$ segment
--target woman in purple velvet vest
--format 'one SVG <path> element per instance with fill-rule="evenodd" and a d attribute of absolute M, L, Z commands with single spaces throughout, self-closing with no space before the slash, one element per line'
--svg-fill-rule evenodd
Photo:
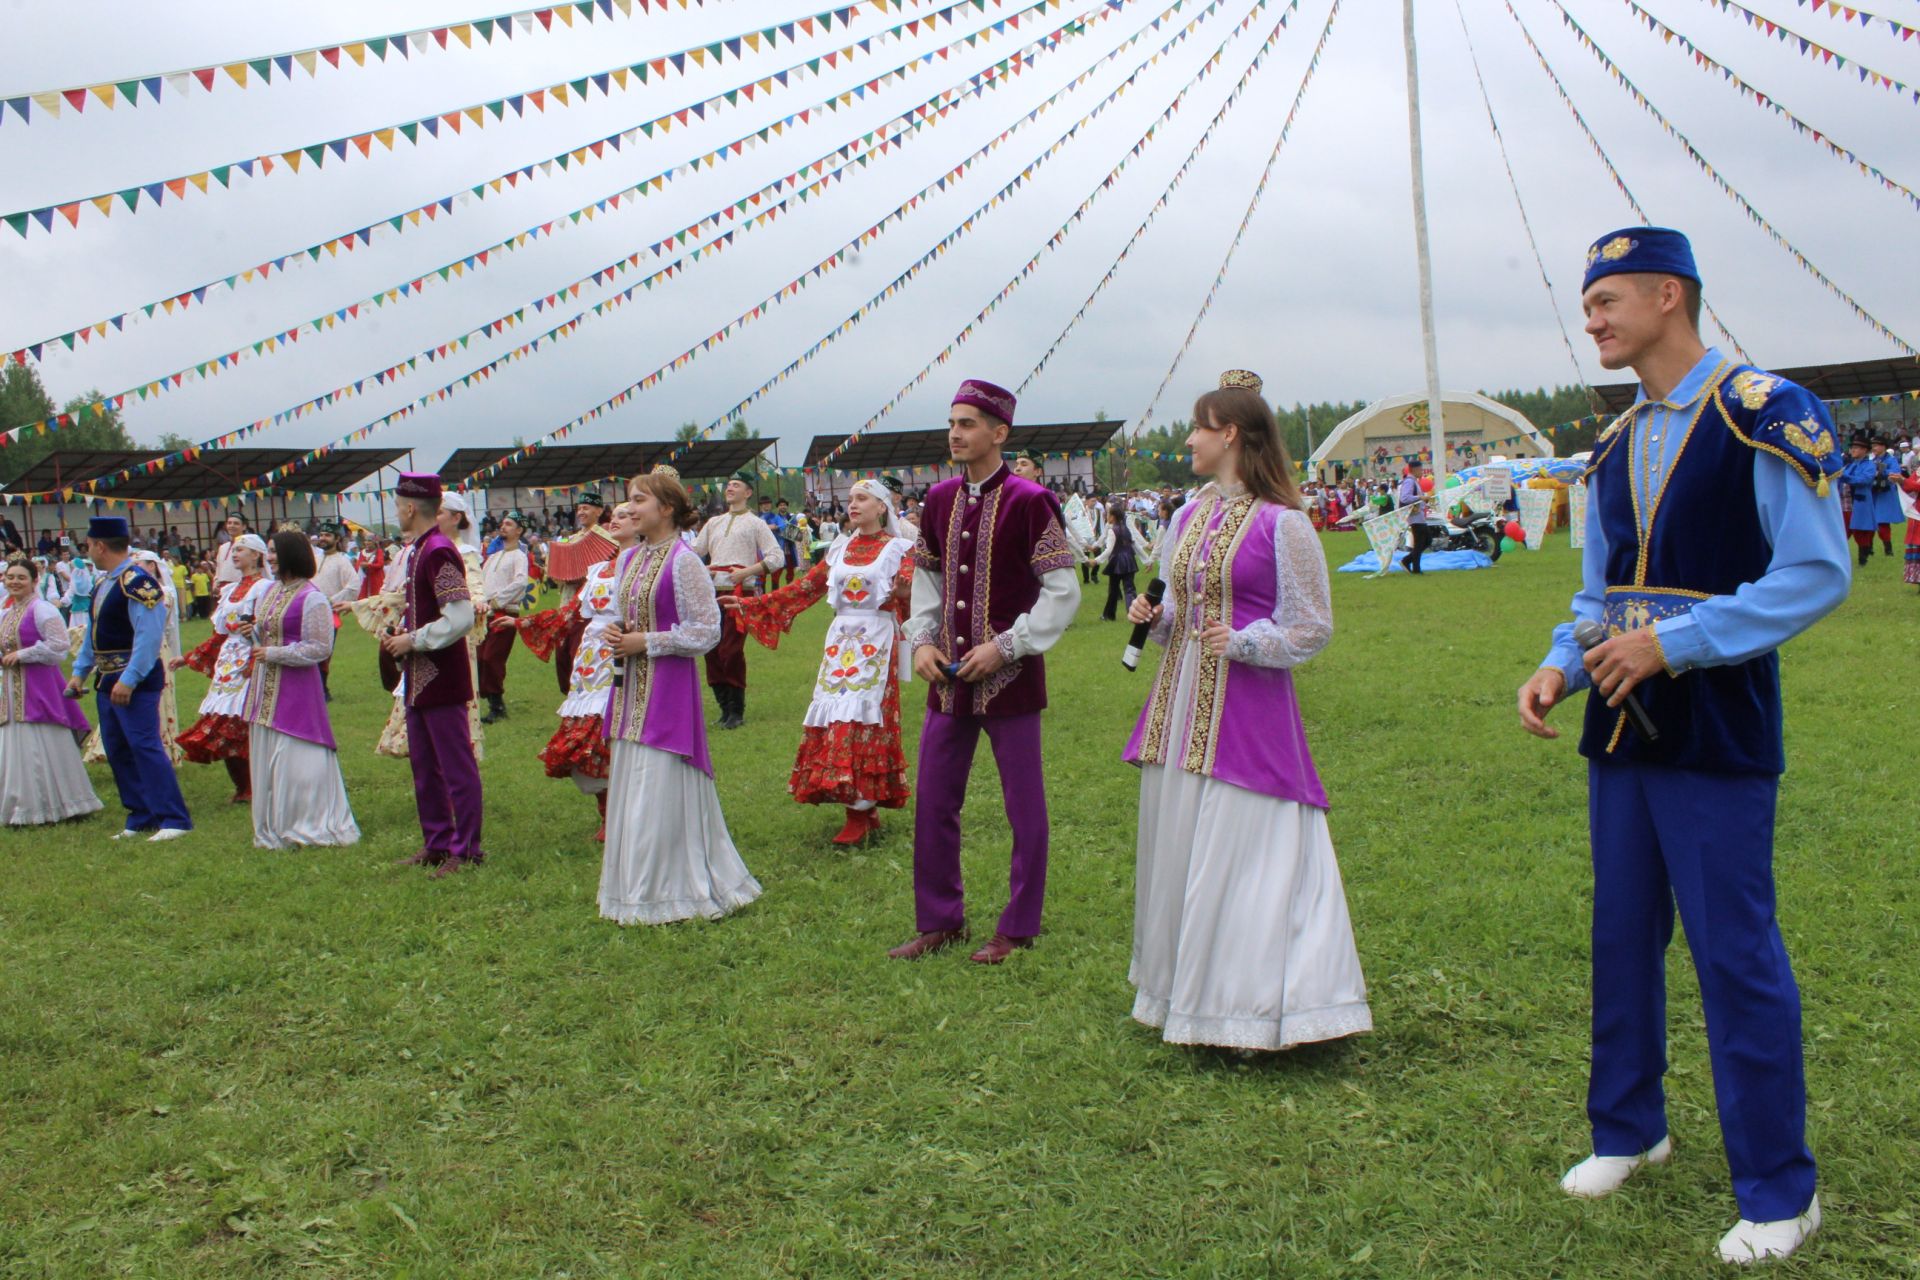
<path fill-rule="evenodd" d="M 1160 578 L 1168 585 L 1165 608 L 1136 599 L 1129 619 L 1153 624 L 1153 637 L 1167 649 L 1124 758 L 1141 767 L 1135 926 L 1130 980 L 1138 990 L 1132 1016 L 1174 1042 L 1268 1051 L 1368 1031 L 1372 1024 L 1346 900 L 1326 818 L 1327 800 L 1304 736 L 1291 670 L 1324 648 L 1333 631 L 1325 557 L 1292 480 L 1292 467 L 1255 375 L 1233 370 L 1197 402 L 1188 443 L 1195 474 L 1214 478 L 1179 511 L 1161 544 Z"/>
<path fill-rule="evenodd" d="M 247 688 L 244 714 L 250 725 L 249 751 L 255 845 L 264 849 L 356 844 L 360 834 L 347 799 L 329 719 L 319 665 L 331 655 L 335 629 L 330 601 L 310 583 L 315 567 L 311 545 L 303 533 L 283 531 L 274 535 L 271 548 L 279 579 L 259 598 L 250 629 L 256 666 Z"/>
<path fill-rule="evenodd" d="M 694 520 L 692 504 L 676 475 L 664 467 L 630 482 L 630 509 L 638 541 L 616 560 L 615 618 L 606 635 L 619 662 L 604 718 L 610 761 L 605 849 L 598 897 L 601 916 L 623 924 L 658 924 L 698 917 L 717 919 L 755 900 L 761 891 L 730 839 L 714 785 L 702 706 L 700 658 L 719 641 L 721 615 L 708 569 L 679 536 Z"/>
<path fill-rule="evenodd" d="M 35 595 L 37 570 L 31 562 L 19 557 L 9 562 L 3 576 L 6 598 L 0 617 L 0 821 L 17 826 L 53 823 L 94 813 L 104 807 L 92 787 L 77 743 L 90 727 L 76 702 L 62 696 L 65 681 L 60 670 L 69 650 L 69 632 L 55 605 Z"/>

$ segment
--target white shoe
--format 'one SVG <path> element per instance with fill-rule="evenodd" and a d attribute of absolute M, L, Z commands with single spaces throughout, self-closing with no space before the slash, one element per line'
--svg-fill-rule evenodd
<path fill-rule="evenodd" d="M 135 838 L 145 837 L 149 834 L 144 831 L 128 828 L 114 834 L 110 839 L 117 840 L 121 840 Z"/>
<path fill-rule="evenodd" d="M 1822 1222 L 1817 1193 L 1810 1201 L 1806 1210 L 1797 1218 L 1768 1222 L 1758 1222 L 1742 1219 L 1719 1241 L 1719 1256 L 1726 1263 L 1745 1265 L 1760 1261 L 1783 1259 L 1793 1254 L 1817 1232 Z"/>
<path fill-rule="evenodd" d="M 149 842 L 163 842 L 173 840 L 187 835 L 188 831 L 184 829 L 161 828 L 149 837 Z"/>
<path fill-rule="evenodd" d="M 1671 1157 L 1671 1137 L 1665 1137 L 1641 1154 L 1632 1156 L 1608 1156 L 1592 1155 L 1567 1171 L 1560 1182 L 1561 1190 L 1572 1196 L 1588 1199 L 1600 1199 L 1619 1189 L 1632 1175 L 1645 1165 L 1664 1165 Z"/>

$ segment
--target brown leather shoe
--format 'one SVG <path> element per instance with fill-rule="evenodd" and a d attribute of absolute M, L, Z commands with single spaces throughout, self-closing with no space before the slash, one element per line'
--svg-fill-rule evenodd
<path fill-rule="evenodd" d="M 967 927 L 963 925 L 955 929 L 926 931 L 919 934 L 913 939 L 889 951 L 889 958 L 899 960 L 912 960 L 924 957 L 956 943 L 966 941 L 970 935 Z"/>
<path fill-rule="evenodd" d="M 417 866 L 438 866 L 447 859 L 448 855 L 444 852 L 428 850 L 424 847 L 411 856 L 395 860 L 392 865 L 396 867 Z"/>
<path fill-rule="evenodd" d="M 996 932 L 987 944 L 972 954 L 969 958 L 973 963 L 987 965 L 997 965 L 1003 963 L 1014 950 L 1032 948 L 1034 938 L 1012 938 L 1000 933 Z"/>

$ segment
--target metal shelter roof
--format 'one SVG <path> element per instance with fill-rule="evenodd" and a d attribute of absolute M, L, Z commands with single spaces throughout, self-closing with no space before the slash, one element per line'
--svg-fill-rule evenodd
<path fill-rule="evenodd" d="M 1920 362 L 1910 358 L 1884 358 L 1850 362 L 1833 363 L 1769 370 L 1804 386 L 1824 400 L 1842 400 L 1920 392 Z M 1629 382 L 1604 385 L 1595 388 L 1609 411 L 1618 413 L 1631 406 L 1636 397 L 1637 383 Z"/>
<path fill-rule="evenodd" d="M 412 451 L 406 448 L 368 448 L 364 449 L 336 449 L 318 457 L 262 492 L 293 491 L 338 493 L 367 478 L 383 468 L 394 466 Z"/>
<path fill-rule="evenodd" d="M 642 475 L 682 446 L 675 442 L 627 442 L 614 444 L 541 446 L 526 458 L 502 468 L 488 482 L 496 486 L 545 489 L 578 487 L 609 478 Z M 754 438 L 742 440 L 714 440 L 694 442 L 673 464 L 684 477 L 699 478 L 727 475 L 748 465 L 766 450 L 771 441 Z M 441 466 L 438 473 L 450 488 L 494 464 L 512 448 L 470 447 L 454 451 Z"/>
<path fill-rule="evenodd" d="M 836 458 L 832 469 L 842 471 L 891 470 L 943 465 L 950 461 L 947 430 L 943 427 L 872 434 L 861 439 Z M 1035 450 L 1047 454 L 1091 453 L 1104 447 L 1125 424 L 1120 421 L 1021 425 L 1011 429 L 1004 448 L 1007 453 Z M 812 468 L 847 439 L 841 435 L 815 436 L 806 453 L 806 465 Z"/>
<path fill-rule="evenodd" d="M 17 493 L 49 492 L 94 479 L 165 455 L 165 451 L 56 450 L 44 456 L 4 488 L 6 492 Z"/>

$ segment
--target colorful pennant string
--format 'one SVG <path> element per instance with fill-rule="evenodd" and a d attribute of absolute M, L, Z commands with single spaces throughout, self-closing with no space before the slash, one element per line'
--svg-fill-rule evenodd
<path fill-rule="evenodd" d="M 966 330 L 894 398 L 895 403 L 927 376 L 934 364 L 941 363 L 1004 299 L 1012 295 L 1037 268 L 1042 258 L 1065 241 L 1104 191 L 1111 189 L 1133 160 L 1151 146 L 1162 126 L 1176 113 L 1190 91 L 1218 69 L 1228 44 L 1249 29 L 1255 17 L 1266 8 L 1268 0 L 1258 0 L 1232 27 L 1181 91 L 1104 176 L 1092 184 L 1090 194 L 979 312 Z M 976 209 L 968 221 L 982 217 L 1063 148 L 1079 130 L 1105 110 L 1138 75 L 1191 35 L 1208 14 L 1205 10 L 1137 68 L 1132 76 L 1056 141 L 1051 148 L 985 204 Z M 711 433 L 810 361 L 859 322 L 859 311 L 802 352 L 797 358 L 704 428 L 696 439 Z M 932 260 L 932 252 L 868 302 L 867 307 L 878 305 Z M 821 458 L 815 466 L 827 466 L 864 433 L 865 427 Z M 1284 28 L 1300 0 L 1290 0 L 1281 13 L 1269 42 Z"/>
<path fill-rule="evenodd" d="M 328 405 L 364 389 L 365 382 L 385 383 L 410 373 L 422 359 L 430 363 L 467 347 L 473 338 L 493 336 L 525 322 L 529 314 L 577 295 L 588 281 L 599 283 L 613 273 L 605 268 L 455 338 L 434 345 L 387 369 L 363 376 L 332 391 L 200 445 L 88 482 L 89 489 L 110 488 L 135 475 L 152 475 L 192 458 L 202 449 L 229 446 L 251 434 Z M 730 230 L 721 238 L 698 247 L 546 333 L 416 402 L 420 407 L 476 377 L 490 376 L 498 366 L 537 352 L 542 342 L 570 337 L 586 319 L 601 316 L 632 299 L 635 293 L 682 273 L 690 263 L 723 251 L 732 244 L 736 231 Z M 1110 51 L 977 152 L 902 204 L 894 213 L 870 229 L 860 243 L 867 243 L 939 190 L 952 183 L 1014 133 L 1037 118 L 1070 89 L 1085 81 L 1100 66 L 1123 53 L 1179 10 L 1186 0 L 1178 0 L 1157 18 Z M 1039 63 L 1048 51 L 1089 29 L 1087 25 L 1070 22 L 1024 47 L 996 69 L 1008 69 L 1006 75 L 977 74 L 969 78 L 967 92 L 977 95 L 998 87 L 1010 75 Z M 0 448 L 30 428 L 41 433 L 71 424 L 57 418 L 17 428 L 0 437 Z M 324 449 L 352 443 L 397 419 L 391 414 Z M 774 216 L 770 208 L 742 224 L 747 230 Z M 120 408 L 130 391 L 105 397 L 105 403 Z M 823 188 L 838 173 L 830 173 L 812 185 Z M 321 452 L 288 465 L 296 469 Z M 854 251 L 851 243 L 841 253 Z"/>
<path fill-rule="evenodd" d="M 1864 160 L 1851 149 L 1836 142 L 1826 133 L 1811 126 L 1772 97 L 1762 92 L 1719 63 L 1708 58 L 1690 45 L 1697 66 L 1720 73 L 1721 79 L 1748 100 L 1770 110 L 1797 134 L 1876 181 L 1886 189 L 1902 196 L 1915 210 L 1920 210 L 1920 194 L 1890 177 L 1879 168 Z M 1644 96 L 1578 23 L 1559 0 L 1547 0 L 1559 12 L 1564 23 L 1575 35 L 1578 42 L 1598 59 L 1614 79 L 1637 101 L 1645 105 Z"/>
<path fill-rule="evenodd" d="M 1652 220 L 1628 186 L 1552 67 L 1548 62 L 1518 14 L 1509 3 L 1508 11 L 1520 27 L 1521 33 L 1564 104 L 1617 188 L 1621 193 L 1631 209 L 1644 225 L 1652 225 Z M 1703 299 L 1703 310 L 1741 358 L 1749 363 L 1755 363 L 1709 301 Z"/>
<path fill-rule="evenodd" d="M 35 224 L 50 234 L 57 217 L 75 229 L 85 208 L 92 207 L 105 219 L 119 203 L 132 213 L 148 205 L 159 207 L 169 195 L 180 201 L 191 190 L 210 195 L 215 184 L 225 191 L 237 178 L 268 177 L 280 167 L 297 174 L 305 163 L 321 169 L 329 159 L 342 164 L 355 155 L 370 159 L 375 144 L 391 152 L 400 141 L 416 147 L 439 139 L 443 131 L 459 136 L 467 128 L 484 129 L 490 121 L 502 121 L 510 109 L 518 120 L 529 108 L 544 114 L 552 104 L 564 108 L 586 101 L 594 90 L 603 96 L 671 74 L 680 75 L 760 50 L 760 40 L 748 45 L 744 37 L 696 47 L 407 122 L 213 167 L 204 171 L 39 208 L 0 215 L 23 238 Z M 945 7 L 682 107 L 630 129 L 649 138 L 695 120 L 705 120 L 792 81 L 835 69 L 889 40 L 910 39 L 941 21 L 956 22 L 955 14 L 1005 0 L 959 0 Z M 772 36 L 794 42 L 791 23 L 754 33 L 771 48 Z M 863 83 L 841 93 L 835 101 L 845 106 L 865 98 L 869 88 Z M 1009 17 L 982 29 L 996 31 L 1018 25 Z M 603 150 L 589 143 L 589 148 L 598 159 Z M 826 30 L 815 13 L 816 29 Z M 569 160 L 554 157 L 564 169 Z"/>
<path fill-rule="evenodd" d="M 459 487 L 477 487 L 476 477 L 489 475 L 515 458 L 524 457 L 542 445 L 562 439 L 576 429 L 622 405 L 741 330 L 876 239 L 889 223 L 903 219 L 935 191 L 957 181 L 961 171 L 952 169 L 833 254 L 807 269 L 719 330 L 563 426 L 468 477 Z M 589 315 L 601 315 L 631 299 L 642 284 L 635 284 L 588 309 L 536 340 L 421 398 L 412 406 L 355 432 L 349 439 L 359 439 L 429 402 L 447 398 L 456 387 L 465 387 L 488 376 L 500 365 L 534 353 L 542 341 L 570 336 Z M 1034 44 L 1060 44 L 1087 30 L 1086 24 L 1076 17 L 1036 40 Z M 720 251 L 718 247 L 735 233 L 729 232 L 725 238 L 691 251 L 694 258 Z M 248 488 L 276 484 L 275 473 L 248 482 Z M 983 91 L 1005 83 L 1005 76 L 983 83 Z M 304 458 L 278 470 L 283 474 L 306 464 Z M 997 141 L 982 149 L 983 154 L 997 146 Z"/>
<path fill-rule="evenodd" d="M 1038 377 L 1107 286 L 1117 277 L 1120 268 L 1181 185 L 1192 165 L 1204 151 L 1212 133 L 1225 117 L 1270 50 L 1278 34 L 1278 28 L 1268 38 L 1234 88 L 1228 95 L 1193 147 L 1096 285 L 1015 389 L 1022 392 Z M 906 393 L 917 381 L 899 394 L 863 426 L 859 434 L 863 434 L 904 398 Z"/>
<path fill-rule="evenodd" d="M 1246 209 L 1205 297 L 1165 376 L 1137 422 L 1133 433 L 1136 438 L 1146 431 L 1154 409 L 1168 386 L 1206 316 L 1228 271 L 1233 256 L 1255 214 L 1281 152 L 1287 141 L 1318 66 L 1340 6 L 1340 0 L 1333 0 L 1326 24 L 1316 45 L 1305 74 L 1277 136 Z"/>
<path fill-rule="evenodd" d="M 177 315 L 203 302 L 211 291 L 228 290 L 346 252 L 419 225 L 423 217 L 433 223 L 480 199 L 581 165 L 646 137 L 647 125 L 638 125 L 580 146 L 310 246 L 278 256 L 252 268 L 22 346 L 10 358 L 22 364 L 58 350 L 101 342 L 147 319 Z M 443 265 L 394 284 L 355 303 L 338 307 L 294 329 L 331 327 L 417 294 L 435 283 L 485 269 L 494 260 L 534 240 L 563 231 L 660 190 L 670 181 L 717 165 L 778 136 L 798 122 L 809 122 L 815 113 L 837 113 L 844 104 L 845 92 L 790 113 L 784 118 L 673 166 Z M 970 49 L 1060 4 L 1063 0 L 1037 0 L 995 24 L 918 55 L 868 80 L 866 90 L 876 92 L 965 47 Z M 242 359 L 280 349 L 283 333 L 270 345 L 240 344 L 237 353 Z M 842 151 L 883 149 L 888 140 L 864 134 Z M 934 99 L 917 109 L 930 121 L 938 121 L 948 109 L 948 103 Z M 1015 57 L 977 74 L 987 76 L 1024 70 L 1022 60 Z M 1114 12 L 1103 6 L 1088 18 L 1089 26 Z M 810 166 L 802 165 L 783 182 L 804 177 Z M 783 83 L 775 73 L 758 84 Z M 650 122 L 665 128 L 671 115 Z M 959 95 L 966 90 L 958 85 L 946 93 Z M 727 213 L 723 210 L 702 221 L 711 221 Z M 966 0 L 977 6 L 985 0 Z"/>
<path fill-rule="evenodd" d="M 1686 152 L 1690 160 L 1761 229 L 1824 287 L 1847 305 L 1861 321 L 1909 355 L 1920 356 L 1920 351 L 1891 330 L 1816 266 L 1764 217 L 1753 204 L 1716 169 L 1693 144 L 1618 68 L 1599 46 L 1586 38 L 1584 44 L 1630 95 Z M 1502 1 L 1563 97 L 1571 104 L 1571 100 L 1510 0 Z M 1559 0 L 1548 0 L 1557 6 Z"/>
<path fill-rule="evenodd" d="M 573 28 L 576 19 L 590 25 L 598 19 L 630 18 L 636 3 L 642 13 L 669 9 L 666 0 L 579 0 L 569 3 L 524 9 L 437 27 L 427 27 L 177 70 L 145 73 L 113 81 L 0 97 L 0 125 L 10 110 L 21 123 L 32 123 L 38 114 L 57 121 L 66 111 L 79 116 L 92 101 L 97 110 L 162 102 L 163 89 L 183 98 L 196 89 L 209 93 L 222 84 L 245 88 L 292 82 L 296 69 L 311 79 L 328 69 L 341 70 L 343 57 L 355 67 L 365 67 L 369 55 L 379 64 L 440 51 L 471 50 L 476 36 L 483 45 L 548 33 L 556 21 L 564 28 Z M 858 5 L 851 5 L 833 15 L 844 22 Z M 696 7 L 704 7 L 706 0 L 691 0 Z M 902 0 L 891 0 L 897 10 Z"/>
<path fill-rule="evenodd" d="M 1554 318 L 1574 373 L 1575 383 L 1583 387 L 1590 405 L 1597 405 L 1598 401 L 1579 361 L 1561 308 L 1521 194 L 1502 132 L 1498 123 L 1460 0 L 1453 0 L 1478 88 L 1527 239 Z"/>
<path fill-rule="evenodd" d="M 1077 136 L 1081 129 L 1122 95 L 1138 76 L 1165 52 L 1186 39 L 1221 0 L 1213 0 L 1201 12 L 1033 160 L 903 271 L 804 353 L 721 417 L 675 449 L 665 461 L 671 462 L 766 391 L 782 381 L 898 293 L 972 229 L 978 221 L 1007 200 Z M 672 370 L 731 336 L 778 302 L 840 263 L 876 237 L 888 223 L 899 220 L 933 191 L 943 191 L 956 182 L 958 170 L 944 175 L 928 188 L 910 197 L 870 228 L 802 275 L 689 350 L 591 411 L 534 442 L 530 449 L 560 438 L 594 416 L 653 384 Z M 511 455 L 469 475 L 462 487 L 480 487 L 499 468 L 516 460 Z M 1120 47 L 1126 48 L 1142 35 L 1158 30 L 1182 6 L 1178 1 Z M 1018 122 L 963 163 L 969 165 L 995 148 L 1022 123 Z M 1082 205 L 1084 210 L 1109 183 L 1102 181 Z M 1138 153 L 1151 136 L 1136 143 L 1130 155 Z"/>
<path fill-rule="evenodd" d="M 626 274 L 647 258 L 659 258 L 728 225 L 751 229 L 777 218 L 796 200 L 803 202 L 886 152 L 904 147 L 921 128 L 942 122 L 980 94 L 984 85 L 1004 74 L 1021 74 L 1051 48 L 1034 44 L 1023 49 L 1020 56 L 986 69 L 778 179 L 732 201 L 683 228 L 538 296 L 518 310 L 475 327 L 466 336 L 484 336 L 524 318 L 526 310 L 540 311 L 578 293 L 587 283 L 598 285 Z M 427 281 L 456 279 L 476 272 L 515 247 L 575 223 L 556 220 L 536 228 L 283 330 L 238 344 L 235 348 L 210 355 L 146 383 L 149 397 L 177 388 L 189 381 L 213 377 L 239 363 L 285 350 L 307 333 L 324 333 L 376 312 L 390 301 L 420 293 Z M 656 179 L 643 179 L 636 185 L 575 211 L 591 220 L 596 209 L 618 209 L 622 197 L 634 191 L 644 195 Z M 768 198 L 782 192 L 788 193 L 769 205 Z M 837 158 L 848 162 L 826 169 Z M 807 174 L 820 174 L 808 183 Z"/>
<path fill-rule="evenodd" d="M 1836 3 L 1832 0 L 1795 0 L 1798 6 L 1851 25 L 1856 23 L 1865 30 L 1877 22 L 1888 27 L 1888 34 L 1901 41 L 1913 40 L 1920 32 L 1920 28 L 1852 6 Z M 1709 4 L 1725 10 L 1733 10 L 1747 16 L 1750 24 L 1771 34 L 1776 30 L 1786 30 L 1776 23 L 1750 11 L 1734 0 L 1704 0 Z"/>
<path fill-rule="evenodd" d="M 1748 28 L 1761 35 L 1771 37 L 1815 62 L 1824 64 L 1843 74 L 1850 69 L 1860 82 L 1887 89 L 1908 97 L 1915 104 L 1920 106 L 1920 91 L 1893 77 L 1869 67 L 1857 59 L 1851 59 L 1751 10 L 1733 0 L 1705 0 L 1713 7 L 1742 16 Z M 1673 31 L 1631 0 L 1624 0 L 1638 17 L 1653 31 L 1677 42 L 1690 53 L 1696 51 L 1685 36 Z M 1910 35 L 1914 29 L 1882 18 L 1897 35 L 1904 30 Z M 1699 55 L 1702 64 L 1711 65 L 1711 60 Z M 1824 6 L 1834 13 L 1840 6 Z"/>

